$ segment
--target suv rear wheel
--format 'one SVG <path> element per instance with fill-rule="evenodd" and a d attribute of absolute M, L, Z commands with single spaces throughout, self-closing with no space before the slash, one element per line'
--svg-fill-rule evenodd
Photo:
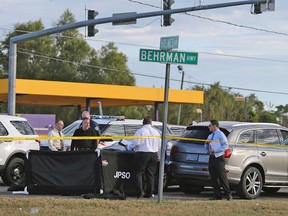
<path fill-rule="evenodd" d="M 16 183 L 20 184 L 24 183 L 25 179 L 24 164 L 24 160 L 21 158 L 12 158 L 9 162 L 2 177 L 3 182 L 7 185 L 11 185 L 12 183 Z"/>
<path fill-rule="evenodd" d="M 254 167 L 249 167 L 244 173 L 241 178 L 240 184 L 238 186 L 238 195 L 242 198 L 249 199 L 253 199 L 257 198 L 260 194 L 263 186 L 263 180 L 261 172 L 256 168 Z"/>

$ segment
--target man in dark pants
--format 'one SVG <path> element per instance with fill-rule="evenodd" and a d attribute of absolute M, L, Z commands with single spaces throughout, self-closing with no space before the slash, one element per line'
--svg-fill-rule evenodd
<path fill-rule="evenodd" d="M 228 149 L 228 143 L 227 139 L 225 135 L 219 128 L 219 122 L 216 120 L 211 120 L 209 125 L 209 129 L 212 133 L 208 136 L 208 139 L 204 146 L 206 149 L 208 154 L 210 155 L 209 160 L 209 172 L 214 192 L 214 196 L 211 200 L 222 200 L 221 186 L 222 186 L 227 199 L 229 201 L 233 199 L 232 196 L 229 185 L 225 168 L 225 163 L 224 154 L 226 149 Z"/>
<path fill-rule="evenodd" d="M 136 153 L 135 154 L 135 166 L 134 166 L 136 186 L 136 195 L 138 199 L 143 196 L 142 188 L 143 190 L 142 178 L 143 172 L 145 175 L 147 183 L 144 196 L 146 198 L 151 198 L 154 188 L 154 177 L 157 167 L 157 162 L 159 161 L 158 156 L 161 147 L 161 143 L 160 134 L 158 130 L 152 127 L 152 121 L 150 117 L 145 117 L 143 120 L 143 127 L 137 130 L 134 136 L 138 136 L 147 137 L 151 136 L 154 138 L 142 138 L 134 139 L 128 147 L 129 149 L 133 149 Z"/>

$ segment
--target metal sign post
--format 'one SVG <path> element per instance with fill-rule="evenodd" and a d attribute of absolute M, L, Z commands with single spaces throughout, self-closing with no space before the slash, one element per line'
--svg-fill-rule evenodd
<path fill-rule="evenodd" d="M 167 123 L 168 107 L 168 95 L 169 91 L 170 71 L 170 64 L 168 63 L 167 62 L 166 67 L 165 84 L 164 95 L 164 99 L 163 118 L 162 132 L 161 143 L 161 152 L 159 172 L 158 192 L 158 202 L 162 202 L 163 196 L 163 185 L 164 167 L 165 161 L 166 141 L 166 127 Z"/>

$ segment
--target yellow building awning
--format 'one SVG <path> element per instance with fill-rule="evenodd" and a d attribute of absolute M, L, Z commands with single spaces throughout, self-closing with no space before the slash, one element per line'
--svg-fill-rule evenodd
<path fill-rule="evenodd" d="M 84 83 L 38 80 L 16 79 L 16 104 L 55 106 L 80 106 L 85 107 L 87 99 L 90 99 L 90 107 L 98 107 L 98 101 L 100 100 L 103 107 L 118 106 L 130 106 L 153 105 L 156 103 L 162 103 L 164 100 L 164 88 L 147 88 L 132 86 L 101 84 Z M 204 100 L 204 91 L 169 89 L 169 103 L 184 104 L 203 104 Z M 0 79 L 0 102 L 7 103 L 8 99 L 8 79 Z"/>

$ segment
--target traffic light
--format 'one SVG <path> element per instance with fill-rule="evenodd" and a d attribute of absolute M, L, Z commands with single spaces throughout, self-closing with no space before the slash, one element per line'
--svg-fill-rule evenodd
<path fill-rule="evenodd" d="M 175 21 L 173 20 L 175 19 L 171 18 L 171 14 L 167 15 L 163 15 L 163 26 L 171 26 L 171 23 Z M 169 10 L 171 9 L 171 5 L 175 3 L 175 1 L 173 0 L 163 0 L 163 10 Z"/>
<path fill-rule="evenodd" d="M 265 3 L 257 3 L 253 4 L 254 9 L 252 13 L 255 14 L 260 14 L 265 11 L 274 11 L 275 9 L 275 0 L 270 0 Z"/>
<path fill-rule="evenodd" d="M 93 37 L 98 31 L 99 30 L 95 29 L 95 25 L 89 25 L 88 28 L 88 37 Z M 99 13 L 93 10 L 88 10 L 88 20 L 94 19 L 98 14 Z"/>
<path fill-rule="evenodd" d="M 262 12 L 261 7 L 261 3 L 255 3 L 254 6 L 254 14 L 261 14 Z"/>

